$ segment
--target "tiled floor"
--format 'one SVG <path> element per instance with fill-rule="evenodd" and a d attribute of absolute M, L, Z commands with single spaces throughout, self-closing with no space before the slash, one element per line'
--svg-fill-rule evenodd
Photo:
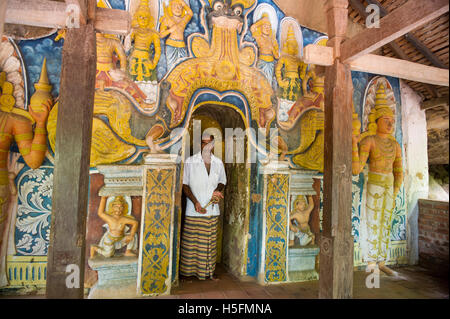
<path fill-rule="evenodd" d="M 215 282 L 210 280 L 202 281 L 192 278 L 183 279 L 180 283 L 180 287 L 173 289 L 173 295 L 158 298 L 185 299 L 314 299 L 318 298 L 318 293 L 319 281 L 267 286 L 261 286 L 253 282 L 241 282 L 225 271 L 222 267 L 218 266 L 216 273 L 220 280 Z M 353 297 L 356 299 L 449 299 L 448 284 L 448 279 L 437 278 L 430 275 L 425 269 L 415 266 L 413 267 L 404 267 L 396 269 L 405 279 L 396 279 L 382 275 L 380 279 L 380 288 L 368 289 L 365 284 L 367 274 L 363 271 L 356 271 L 354 274 L 354 282 Z"/>

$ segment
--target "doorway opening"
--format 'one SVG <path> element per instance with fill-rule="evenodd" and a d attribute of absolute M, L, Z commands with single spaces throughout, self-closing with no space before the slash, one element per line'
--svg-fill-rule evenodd
<path fill-rule="evenodd" d="M 199 107 L 195 110 L 191 118 L 189 128 L 190 141 L 184 143 L 184 150 L 185 158 L 194 155 L 194 149 L 199 150 L 199 146 L 195 147 L 193 142 L 194 138 L 194 121 L 201 126 L 200 137 L 206 129 L 214 129 L 221 134 L 221 138 L 215 137 L 215 147 L 214 154 L 221 159 L 224 164 L 227 178 L 227 183 L 224 193 L 225 198 L 219 205 L 221 214 L 219 218 L 219 223 L 217 235 L 217 259 L 216 274 L 219 279 L 224 272 L 238 278 L 245 276 L 247 261 L 247 236 L 249 225 L 250 191 L 250 166 L 246 164 L 248 153 L 248 139 L 244 134 L 246 127 L 240 113 L 230 107 L 214 104 L 207 104 Z M 184 227 L 186 200 L 184 192 L 182 198 L 182 211 L 180 240 L 181 240 Z M 236 162 L 236 157 L 227 156 L 225 152 L 239 153 Z M 227 128 L 237 134 L 231 134 L 226 142 L 226 134 Z M 225 143 L 233 143 L 232 147 L 226 147 Z M 197 280 L 191 277 L 183 279 L 192 280 Z M 227 164 L 229 158 L 235 159 Z M 184 280 L 180 280 L 181 287 Z"/>

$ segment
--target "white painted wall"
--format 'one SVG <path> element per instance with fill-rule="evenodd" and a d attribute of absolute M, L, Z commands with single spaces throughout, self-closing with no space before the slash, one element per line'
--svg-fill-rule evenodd
<path fill-rule="evenodd" d="M 409 259 L 410 264 L 418 264 L 418 212 L 419 214 L 418 199 L 428 199 L 429 187 L 427 139 L 427 125 L 425 112 L 420 109 L 421 99 L 404 81 L 400 80 L 400 86 L 402 106 L 402 121 L 403 141 L 405 153 L 404 168 L 404 182 L 407 204 L 407 238 L 408 242 L 407 246 Z"/>

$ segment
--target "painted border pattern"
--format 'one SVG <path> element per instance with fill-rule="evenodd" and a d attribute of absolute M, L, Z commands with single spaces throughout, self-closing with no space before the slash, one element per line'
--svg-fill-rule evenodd
<path fill-rule="evenodd" d="M 265 266 L 265 282 L 283 282 L 287 280 L 286 271 L 287 273 L 287 258 L 286 254 L 287 242 L 287 222 L 289 202 L 289 175 L 283 174 L 272 174 L 267 177 L 267 195 L 266 218 L 266 243 Z"/>
<path fill-rule="evenodd" d="M 161 294 L 167 292 L 167 281 L 170 269 L 169 265 L 170 261 L 170 236 L 171 218 L 174 200 L 173 191 L 175 173 L 175 169 L 148 169 L 146 172 L 145 210 L 143 230 L 142 250 L 142 267 L 140 285 L 141 292 L 145 295 L 156 294 Z"/>

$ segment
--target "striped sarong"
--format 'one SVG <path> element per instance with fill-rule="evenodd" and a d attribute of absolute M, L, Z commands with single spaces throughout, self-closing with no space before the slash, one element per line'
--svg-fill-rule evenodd
<path fill-rule="evenodd" d="M 180 274 L 184 276 L 196 276 L 198 279 L 203 280 L 213 276 L 215 270 L 217 253 L 216 246 L 217 228 L 218 226 L 219 216 L 197 217 L 186 216 L 181 245 Z"/>

